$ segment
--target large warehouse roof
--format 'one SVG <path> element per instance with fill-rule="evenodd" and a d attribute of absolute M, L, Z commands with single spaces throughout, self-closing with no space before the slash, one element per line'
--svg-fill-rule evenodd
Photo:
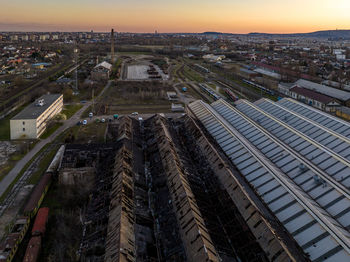
<path fill-rule="evenodd" d="M 350 196 L 349 192 L 350 174 L 350 162 L 345 154 L 350 148 L 350 143 L 347 138 L 338 135 L 334 132 L 303 117 L 285 110 L 276 103 L 266 100 L 261 100 L 254 104 L 244 100 L 239 100 L 235 108 L 222 100 L 215 102 L 210 106 L 201 101 L 197 101 L 189 105 L 190 110 L 202 123 L 237 168 L 268 206 L 312 261 L 350 261 Z"/>
<path fill-rule="evenodd" d="M 322 94 L 338 99 L 341 101 L 346 101 L 350 100 L 350 92 L 348 92 L 334 88 L 309 81 L 303 79 L 299 79 L 296 83 L 295 81 L 295 86 L 297 86 L 311 90 L 315 91 Z"/>
<path fill-rule="evenodd" d="M 326 127 L 331 130 L 344 136 L 350 138 L 350 123 L 340 119 L 332 116 L 326 113 L 297 101 L 292 99 L 284 98 L 276 103 L 292 111 L 297 113 L 310 120 Z"/>

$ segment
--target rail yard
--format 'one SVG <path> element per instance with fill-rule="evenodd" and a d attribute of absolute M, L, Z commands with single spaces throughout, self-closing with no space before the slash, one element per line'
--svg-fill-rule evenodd
<path fill-rule="evenodd" d="M 172 47 L 137 49 L 127 52 L 114 50 L 114 30 L 111 32 L 111 53 L 107 53 L 109 42 L 98 45 L 92 43 L 76 45 L 82 52 L 74 48 L 54 64 L 61 72 L 41 70 L 40 81 L 33 85 L 27 79 L 20 89 L 9 90 L 21 94 L 38 88 L 42 81 L 49 81 L 49 91 L 60 90 L 66 100 L 65 116 L 57 115 L 52 135 L 45 139 L 45 144 L 19 172 L 11 171 L 11 186 L 1 188 L 0 217 L 0 262 L 36 261 L 129 262 L 264 262 L 268 261 L 343 262 L 350 260 L 350 124 L 335 117 L 335 111 L 330 114 L 298 101 L 284 97 L 270 77 L 265 78 L 237 61 L 218 56 L 179 53 Z M 23 145 L 40 144 L 42 137 Z M 16 103 L 15 93 L 9 93 Z M 207 57 L 218 59 L 210 62 Z"/>

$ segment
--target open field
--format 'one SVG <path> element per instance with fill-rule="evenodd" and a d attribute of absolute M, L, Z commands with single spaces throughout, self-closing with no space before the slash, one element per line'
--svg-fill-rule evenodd
<path fill-rule="evenodd" d="M 46 139 L 47 138 L 52 134 L 60 127 L 64 124 L 60 122 L 56 122 L 58 123 L 55 123 L 47 128 L 43 134 L 42 134 L 40 138 L 42 139 Z"/>
<path fill-rule="evenodd" d="M 167 98 L 166 92 L 175 90 L 168 84 L 156 81 L 135 82 L 133 81 L 122 81 L 116 83 L 116 85 L 107 90 L 96 105 L 94 113 L 98 115 L 129 113 L 135 112 L 144 113 L 166 112 L 170 112 L 171 103 Z"/>
<path fill-rule="evenodd" d="M 65 115 L 67 119 L 71 118 L 78 110 L 82 108 L 83 105 L 79 104 L 71 104 L 69 105 L 65 105 L 64 108 L 61 113 Z"/>

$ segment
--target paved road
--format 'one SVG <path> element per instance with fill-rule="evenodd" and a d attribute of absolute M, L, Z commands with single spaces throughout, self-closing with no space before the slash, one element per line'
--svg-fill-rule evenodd
<path fill-rule="evenodd" d="M 46 145 L 56 139 L 58 135 L 59 135 L 67 129 L 75 125 L 79 121 L 82 114 L 92 103 L 91 101 L 85 103 L 83 107 L 78 111 L 69 119 L 65 121 L 63 125 L 59 128 L 49 137 L 39 141 L 31 151 L 30 151 L 19 161 L 16 164 L 12 169 L 3 179 L 0 183 L 0 197 L 15 179 L 18 174 L 23 168 L 26 164 L 29 161 Z M 101 92 L 96 98 L 99 98 L 109 87 L 113 81 L 109 81 L 105 87 Z"/>

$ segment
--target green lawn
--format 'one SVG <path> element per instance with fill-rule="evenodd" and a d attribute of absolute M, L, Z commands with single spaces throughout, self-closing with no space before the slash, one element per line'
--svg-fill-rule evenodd
<path fill-rule="evenodd" d="M 56 122 L 58 123 L 55 123 L 47 129 L 46 130 L 41 136 L 40 138 L 42 139 L 46 139 L 47 138 L 52 134 L 60 127 L 64 124 L 60 122 Z"/>
<path fill-rule="evenodd" d="M 10 140 L 10 119 L 8 119 L 7 117 L 1 120 L 0 121 L 0 140 Z"/>
<path fill-rule="evenodd" d="M 28 180 L 27 184 L 37 184 L 41 177 L 49 166 L 52 160 L 56 154 L 58 149 L 59 149 L 59 146 L 55 146 L 55 148 L 46 154 L 39 164 L 37 169 L 31 176 Z"/>
<path fill-rule="evenodd" d="M 71 118 L 75 113 L 83 107 L 83 105 L 79 104 L 72 104 L 68 105 L 65 105 L 64 108 L 61 113 L 65 115 L 66 115 L 67 119 Z"/>
<path fill-rule="evenodd" d="M 119 68 L 120 67 L 122 63 L 122 59 L 120 58 L 119 57 L 113 66 L 112 68 L 111 77 L 109 78 L 113 79 L 117 77 L 117 75 Z"/>

